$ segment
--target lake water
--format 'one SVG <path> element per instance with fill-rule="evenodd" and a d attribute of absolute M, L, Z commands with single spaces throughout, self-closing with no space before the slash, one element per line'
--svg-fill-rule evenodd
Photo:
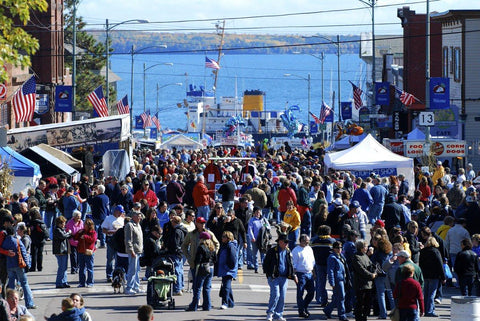
<path fill-rule="evenodd" d="M 245 90 L 261 90 L 265 92 L 265 110 L 283 111 L 286 105 L 297 105 L 302 109 L 296 116 L 306 124 L 308 107 L 308 73 L 311 77 L 311 111 L 319 116 L 322 98 L 322 75 L 321 60 L 308 55 L 296 54 L 288 55 L 224 55 L 221 59 L 216 97 L 235 96 L 235 89 L 239 98 Z M 144 110 L 143 75 L 144 63 L 147 69 L 146 74 L 146 110 L 150 109 L 152 114 L 157 111 L 157 102 L 162 127 L 174 129 L 186 127 L 185 108 L 178 108 L 176 103 L 182 103 L 186 96 L 186 85 L 191 84 L 212 88 L 214 81 L 212 70 L 204 67 L 205 55 L 144 54 L 135 56 L 134 65 L 133 115 L 140 115 Z M 352 101 L 352 88 L 348 80 L 360 84 L 361 88 L 365 88 L 366 66 L 357 54 L 346 54 L 340 56 L 341 101 Z M 128 94 L 131 103 L 131 55 L 111 55 L 112 70 L 122 79 L 117 83 L 118 98 Z M 331 107 L 332 103 L 331 92 L 337 90 L 337 55 L 325 55 L 323 77 L 324 87 L 323 98 Z M 157 101 L 157 85 L 164 88 L 159 89 Z M 207 55 L 211 58 L 217 59 L 216 55 Z M 173 63 L 173 65 L 166 65 L 162 63 Z M 338 108 L 336 97 L 335 108 Z M 174 85 L 181 82 L 182 86 Z"/>

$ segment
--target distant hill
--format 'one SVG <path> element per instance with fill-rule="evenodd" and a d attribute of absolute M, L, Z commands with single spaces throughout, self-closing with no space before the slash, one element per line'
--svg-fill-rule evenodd
<path fill-rule="evenodd" d="M 201 53 L 217 51 L 220 41 L 220 37 L 214 33 L 171 33 L 112 30 L 110 36 L 114 53 L 130 53 L 132 44 L 134 44 L 136 49 L 165 44 L 169 47 L 166 49 L 152 48 L 148 50 L 142 51 L 143 53 L 154 52 L 176 52 L 184 54 L 187 53 Z M 307 38 L 296 35 L 268 35 L 236 34 L 225 34 L 223 49 L 227 52 L 239 54 L 283 54 L 299 52 L 303 53 L 318 54 L 321 52 L 332 54 L 336 54 L 337 50 L 336 45 L 332 44 L 303 46 L 303 44 L 316 43 L 328 43 L 328 40 L 317 37 L 311 37 Z M 342 54 L 350 53 L 355 54 L 359 54 L 359 43 L 360 37 L 356 35 L 340 36 L 341 50 Z M 97 31 L 91 33 L 99 40 L 104 41 L 105 37 L 104 32 Z M 336 40 L 336 36 L 326 35 L 321 36 L 329 39 Z"/>

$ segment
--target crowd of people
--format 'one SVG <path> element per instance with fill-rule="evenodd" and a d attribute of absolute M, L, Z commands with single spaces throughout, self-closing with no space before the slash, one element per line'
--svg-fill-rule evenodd
<path fill-rule="evenodd" d="M 89 167 L 79 182 L 71 183 L 64 176 L 46 178 L 26 193 L 14 193 L 9 200 L 4 200 L 0 214 L 0 281 L 13 290 L 19 282 L 25 297 L 26 309 L 36 308 L 25 271 L 35 272 L 43 270 L 43 248 L 49 240 L 57 260 L 56 288 L 69 288 L 68 265 L 72 276 L 78 273 L 79 287 L 95 287 L 94 272 L 96 248 L 106 248 L 105 281 L 112 282 L 114 270 L 121 269 L 126 273 L 125 294 L 132 295 L 146 292 L 140 285 L 155 273 L 154 264 L 159 257 L 166 257 L 174 264 L 173 294 L 177 296 L 185 294 L 185 273 L 193 285 L 193 298 L 185 310 L 211 310 L 210 290 L 213 276 L 221 278 L 221 309 L 233 308 L 235 304 L 232 284 L 241 268 L 258 273 L 261 265 L 271 288 L 266 320 L 285 320 L 283 313 L 288 279 L 294 280 L 297 287 L 296 305 L 299 317 L 310 318 L 309 306 L 313 300 L 323 308 L 324 318 L 330 318 L 335 308 L 340 321 L 351 317 L 363 321 L 372 313 L 384 320 L 396 306 L 402 320 L 418 320 L 418 315 L 435 316 L 435 304 L 441 302 L 445 285 L 458 286 L 462 295 L 471 295 L 475 287 L 480 249 L 480 209 L 477 202 L 476 176 L 471 164 L 454 175 L 438 161 L 435 170 L 415 166 L 415 181 L 409 183 L 403 175 L 380 178 L 376 172 L 365 178 L 356 177 L 347 171 L 323 170 L 323 150 L 292 150 L 288 144 L 277 150 L 256 150 L 228 148 L 209 148 L 203 151 L 136 150 L 130 173 L 125 177 L 97 177 Z M 86 314 L 73 298 L 62 300 L 62 313 L 49 319 L 55 320 L 67 314 L 75 320 Z M 220 174 L 221 182 L 213 182 L 206 172 L 212 168 Z M 333 296 L 328 299 L 327 284 L 333 289 Z M 25 267 L 21 265 L 19 257 L 23 257 Z M 273 243 L 272 234 L 278 235 Z"/>

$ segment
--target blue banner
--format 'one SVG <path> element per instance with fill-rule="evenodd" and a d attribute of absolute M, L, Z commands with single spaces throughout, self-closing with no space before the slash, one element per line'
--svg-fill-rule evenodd
<path fill-rule="evenodd" d="M 58 112 L 72 112 L 72 101 L 73 103 L 72 94 L 72 86 L 68 86 L 58 85 L 60 86 L 56 86 L 55 93 L 55 111 Z"/>
<path fill-rule="evenodd" d="M 450 108 L 450 97 L 449 82 L 449 78 L 433 77 L 430 80 L 430 109 L 446 109 Z"/>
<path fill-rule="evenodd" d="M 314 134 L 318 133 L 318 124 L 314 121 L 310 121 L 310 134 Z"/>
<path fill-rule="evenodd" d="M 341 102 L 341 108 L 342 116 L 342 120 L 345 120 L 352 119 L 352 103 L 350 102 Z"/>
<path fill-rule="evenodd" d="M 155 139 L 156 141 L 158 132 L 156 127 L 154 127 L 150 129 L 150 137 L 151 139 Z"/>
<path fill-rule="evenodd" d="M 139 116 L 135 116 L 135 129 L 139 129 L 139 130 L 143 129 L 143 121 L 141 117 Z"/>
<path fill-rule="evenodd" d="M 390 83 L 388 82 L 376 82 L 375 85 L 375 104 L 378 105 L 389 105 L 390 103 Z"/>
<path fill-rule="evenodd" d="M 364 178 L 369 177 L 373 172 L 381 177 L 388 177 L 392 175 L 396 176 L 397 174 L 397 169 L 395 168 L 377 168 L 379 169 L 365 170 L 359 170 L 357 171 L 353 170 L 349 171 L 356 177 Z"/>

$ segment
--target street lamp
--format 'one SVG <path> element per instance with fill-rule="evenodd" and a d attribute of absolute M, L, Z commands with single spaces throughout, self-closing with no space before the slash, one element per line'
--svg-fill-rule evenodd
<path fill-rule="evenodd" d="M 377 1 L 378 0 L 358 0 L 361 2 L 371 8 L 372 24 L 372 78 L 372 92 L 373 96 L 372 97 L 371 106 L 375 106 L 375 98 L 376 92 L 375 92 L 376 70 L 376 66 L 375 37 L 375 5 Z"/>
<path fill-rule="evenodd" d="M 309 136 L 310 132 L 310 120 L 311 100 L 311 76 L 309 72 L 306 79 L 305 77 L 299 75 L 293 74 L 287 74 L 289 73 L 283 75 L 286 77 L 294 77 L 302 79 L 306 81 L 307 81 L 308 89 L 308 111 L 307 132 L 307 136 Z"/>
<path fill-rule="evenodd" d="M 157 96 L 156 105 L 156 113 L 158 114 L 159 110 L 159 93 L 160 89 L 170 86 L 181 86 L 184 84 L 180 83 L 170 83 L 165 85 L 159 86 L 159 85 L 157 82 L 156 89 Z M 158 115 L 157 116 L 158 119 Z"/>
<path fill-rule="evenodd" d="M 146 111 L 146 71 L 152 68 L 160 65 L 173 66 L 173 63 L 169 62 L 165 62 L 163 63 L 159 63 L 146 67 L 146 65 L 144 62 L 143 66 L 143 100 L 144 114 Z M 144 128 L 144 137 L 146 137 L 146 128 Z"/>
<path fill-rule="evenodd" d="M 146 47 L 135 50 L 134 44 L 133 46 L 132 44 L 131 51 L 131 85 L 130 106 L 130 133 L 132 133 L 133 129 L 133 108 L 134 100 L 133 96 L 134 88 L 134 55 L 141 52 L 142 51 L 152 48 L 167 48 L 167 45 L 163 44 L 164 45 L 150 46 Z"/>
<path fill-rule="evenodd" d="M 105 42 L 106 52 L 106 97 L 107 109 L 109 105 L 109 31 L 118 26 L 124 24 L 132 22 L 143 23 L 148 23 L 148 20 L 138 19 L 133 19 L 124 21 L 111 25 L 109 25 L 109 21 L 110 20 L 106 19 L 106 38 Z"/>
<path fill-rule="evenodd" d="M 340 46 L 339 35 L 336 36 L 336 41 L 332 41 L 331 39 L 321 36 L 315 35 L 308 37 L 305 38 L 318 38 L 326 40 L 331 44 L 334 44 L 337 48 L 337 72 L 338 102 L 338 106 L 339 114 L 338 112 L 339 121 L 341 121 L 341 87 L 340 82 L 341 84 L 340 69 L 340 57 L 341 53 L 340 50 Z M 323 58 L 322 59 L 322 74 L 323 72 Z M 322 83 L 322 97 L 323 95 L 323 81 Z M 323 75 L 322 77 L 322 82 L 323 80 Z M 323 56 L 323 52 L 322 55 Z"/>

